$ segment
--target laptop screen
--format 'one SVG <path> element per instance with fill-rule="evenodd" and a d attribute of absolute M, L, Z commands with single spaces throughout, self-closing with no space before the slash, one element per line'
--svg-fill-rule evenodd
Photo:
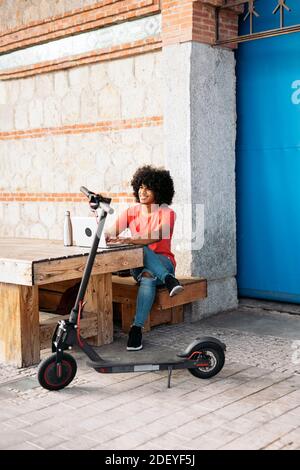
<path fill-rule="evenodd" d="M 98 227 L 97 221 L 95 217 L 83 217 L 75 216 L 71 218 L 73 241 L 73 245 L 83 247 L 91 247 Z M 103 230 L 99 243 L 99 249 L 109 249 L 115 247 L 127 247 L 132 245 L 124 243 L 112 244 L 107 245 Z"/>

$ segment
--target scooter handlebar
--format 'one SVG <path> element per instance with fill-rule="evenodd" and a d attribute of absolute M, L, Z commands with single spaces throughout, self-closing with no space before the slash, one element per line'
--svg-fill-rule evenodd
<path fill-rule="evenodd" d="M 81 185 L 80 190 L 86 197 L 91 198 L 89 197 L 95 194 L 91 192 L 86 188 L 87 187 L 82 186 Z"/>
<path fill-rule="evenodd" d="M 92 209 L 96 209 L 100 206 L 103 210 L 109 214 L 113 214 L 114 212 L 113 208 L 111 207 L 110 206 L 111 199 L 110 198 L 106 198 L 99 194 L 95 194 L 94 192 L 89 191 L 86 187 L 82 186 L 81 185 L 80 190 L 86 197 L 88 197 L 90 205 Z"/>
<path fill-rule="evenodd" d="M 114 213 L 114 209 L 108 204 L 104 202 L 100 202 L 100 206 L 103 210 L 109 214 L 113 214 Z"/>

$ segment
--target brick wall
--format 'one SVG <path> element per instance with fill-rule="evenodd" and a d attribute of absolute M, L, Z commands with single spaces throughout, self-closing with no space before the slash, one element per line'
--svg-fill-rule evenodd
<path fill-rule="evenodd" d="M 161 3 L 163 23 L 162 26 L 162 37 L 163 45 L 167 45 L 192 41 L 210 44 L 214 44 L 216 39 L 216 7 L 223 4 L 223 0 L 162 0 Z M 220 12 L 220 26 L 219 33 L 222 39 L 226 39 L 237 35 L 238 27 L 238 9 L 237 12 L 222 10 Z"/>
<path fill-rule="evenodd" d="M 33 22 L 39 22 L 54 16 L 62 15 L 72 10 L 90 6 L 94 4 L 96 0 L 19 0 L 15 1 L 7 0 L 2 0 L 0 4 L 1 32 L 9 29 L 18 28 Z"/>
<path fill-rule="evenodd" d="M 98 3 L 84 2 L 84 7 L 74 8 L 59 15 L 55 15 L 55 8 L 52 16 L 42 20 L 31 21 L 24 25 L 9 29 L 5 29 L 5 20 L 2 20 L 4 29 L 0 36 L 0 52 L 5 53 L 48 41 L 63 38 L 74 34 L 120 23 L 137 18 L 155 14 L 161 11 L 162 15 L 162 37 L 156 31 L 146 39 L 116 46 L 108 47 L 88 53 L 76 55 L 57 60 L 42 61 L 33 65 L 0 70 L 0 79 L 18 78 L 63 69 L 74 67 L 89 63 L 93 63 L 131 56 L 159 49 L 163 46 L 191 41 L 210 44 L 214 44 L 217 38 L 216 23 L 216 7 L 221 4 L 223 0 L 145 0 L 141 1 L 133 0 L 106 0 Z M 236 11 L 220 9 L 218 15 L 218 39 L 227 39 L 237 34 L 239 6 Z M 35 2 L 31 7 L 35 11 L 40 11 Z M 0 7 L 0 16 L 4 8 L 5 2 Z"/>
<path fill-rule="evenodd" d="M 38 13 L 42 7 L 35 2 L 33 8 L 24 8 L 24 13 L 26 17 L 25 23 L 9 29 L 6 29 L 5 19 L 1 19 L 0 52 L 6 52 L 27 46 L 59 38 L 89 30 L 108 26 L 143 16 L 153 14 L 159 11 L 159 0 L 104 0 L 100 2 L 80 2 L 88 4 L 87 6 L 75 9 L 65 0 L 59 3 L 65 4 L 65 10 L 69 6 L 69 10 L 59 15 L 55 15 L 55 8 L 52 13 L 52 0 L 44 0 L 41 2 L 45 7 L 41 18 L 36 19 Z M 19 3 L 14 3 L 14 10 L 18 16 L 20 10 Z M 0 18 L 2 18 L 1 14 L 6 14 L 3 4 L 0 8 Z M 27 0 L 22 3 L 28 4 Z M 79 2 L 77 1 L 74 6 Z"/>
<path fill-rule="evenodd" d="M 216 7 L 223 4 L 222 0 L 105 0 L 101 2 L 97 2 L 90 0 L 63 1 L 37 0 L 18 0 L 18 4 L 5 0 L 0 5 L 0 52 L 5 52 L 51 40 L 93 29 L 157 13 L 161 10 L 163 17 L 163 40 L 165 45 L 177 42 L 195 41 L 213 44 L 216 38 Z M 222 40 L 237 34 L 237 18 L 241 10 L 238 6 L 235 13 L 233 10 L 220 10 L 220 26 L 219 33 Z"/>

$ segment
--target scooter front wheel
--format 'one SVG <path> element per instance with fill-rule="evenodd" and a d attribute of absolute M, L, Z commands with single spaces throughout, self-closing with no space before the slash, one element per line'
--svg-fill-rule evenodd
<path fill-rule="evenodd" d="M 208 365 L 193 368 L 189 368 L 188 371 L 197 378 L 206 379 L 210 378 L 216 375 L 223 368 L 225 361 L 225 356 L 223 348 L 219 344 L 212 342 L 205 342 L 196 344 L 190 352 L 190 358 L 193 354 L 198 354 L 200 361 L 207 361 Z"/>
<path fill-rule="evenodd" d="M 56 364 L 56 354 L 52 355 L 43 361 L 40 365 L 38 371 L 38 380 L 41 386 L 46 389 L 52 391 L 61 389 L 65 387 L 71 383 L 75 376 L 77 371 L 77 365 L 75 360 L 70 354 L 63 353 L 62 360 L 60 364 Z"/>

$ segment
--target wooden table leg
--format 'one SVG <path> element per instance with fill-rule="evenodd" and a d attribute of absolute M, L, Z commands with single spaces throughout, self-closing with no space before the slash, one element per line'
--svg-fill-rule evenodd
<path fill-rule="evenodd" d="M 39 362 L 40 358 L 39 324 L 38 291 L 38 286 L 25 286 L 12 284 L 0 283 L 0 362 L 13 364 L 19 367 L 23 367 L 35 364 Z"/>
<path fill-rule="evenodd" d="M 113 316 L 112 293 L 112 278 L 110 273 L 106 274 L 94 275 L 90 278 L 85 297 L 84 299 L 87 303 L 84 309 L 87 312 L 97 312 L 98 334 L 93 339 L 93 344 L 100 346 L 104 344 L 109 344 L 113 342 Z"/>

